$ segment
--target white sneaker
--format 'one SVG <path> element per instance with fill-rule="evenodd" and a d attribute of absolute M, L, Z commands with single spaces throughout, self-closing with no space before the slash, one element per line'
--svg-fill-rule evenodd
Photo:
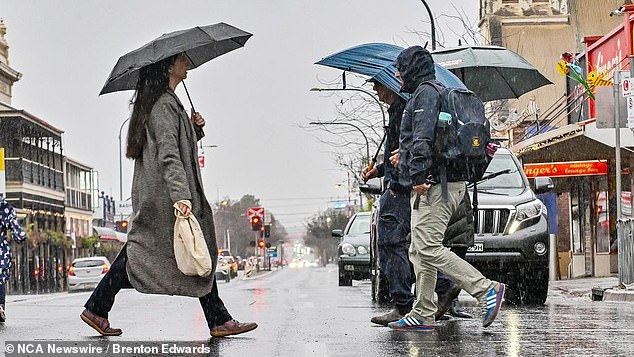
<path fill-rule="evenodd" d="M 6 316 L 3 304 L 0 304 L 0 323 L 4 323 L 6 320 Z"/>

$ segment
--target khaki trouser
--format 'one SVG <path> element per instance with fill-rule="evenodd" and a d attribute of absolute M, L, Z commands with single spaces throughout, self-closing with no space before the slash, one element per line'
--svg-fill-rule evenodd
<path fill-rule="evenodd" d="M 451 217 L 463 198 L 466 187 L 464 182 L 449 182 L 448 187 L 448 198 L 445 202 L 442 198 L 442 189 L 440 184 L 433 185 L 425 196 L 421 196 L 418 209 L 413 208 L 418 194 L 412 191 L 411 202 L 412 206 L 411 227 L 411 244 L 409 250 L 409 258 L 413 265 L 416 276 L 416 282 L 417 296 L 411 314 L 416 318 L 428 324 L 434 323 L 434 314 L 437 309 L 433 299 L 438 269 L 457 285 L 476 298 L 480 298 L 491 288 L 495 287 L 496 283 L 484 277 L 477 269 L 442 245 L 445 231 Z"/>

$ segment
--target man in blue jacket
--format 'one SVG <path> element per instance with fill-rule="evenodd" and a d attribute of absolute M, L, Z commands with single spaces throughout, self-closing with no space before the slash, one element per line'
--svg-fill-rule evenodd
<path fill-rule="evenodd" d="M 385 326 L 391 322 L 397 321 L 411 310 L 414 299 L 411 287 L 414 282 L 413 272 L 408 257 L 410 222 L 410 209 L 409 204 L 410 188 L 398 185 L 398 173 L 396 168 L 390 164 L 389 158 L 392 152 L 398 149 L 401 120 L 406 101 L 396 93 L 373 78 L 369 80 L 373 83 L 379 100 L 389 105 L 388 111 L 389 120 L 385 135 L 384 157 L 383 162 L 370 170 L 366 168 L 361 173 L 362 179 L 366 181 L 375 177 L 383 177 L 385 190 L 379 200 L 379 212 L 377 232 L 377 238 L 379 265 L 388 282 L 390 297 L 395 308 L 388 313 L 370 318 L 371 322 Z"/>
<path fill-rule="evenodd" d="M 434 155 L 433 141 L 442 98 L 437 90 L 426 82 L 435 81 L 434 63 L 430 53 L 420 46 L 412 46 L 402 51 L 395 63 L 402 91 L 412 93 L 412 97 L 407 103 L 401 123 L 399 153 L 399 182 L 403 185 L 412 187 L 410 201 L 412 209 L 411 216 L 411 242 L 409 250 L 409 258 L 414 266 L 417 296 L 412 311 L 401 319 L 388 325 L 391 329 L 409 331 L 430 331 L 434 329 L 434 315 L 437 309 L 433 296 L 438 270 L 470 294 L 480 300 L 483 306 L 483 327 L 489 326 L 497 316 L 505 291 L 505 285 L 488 279 L 467 262 L 459 257 L 442 244 L 445 232 L 451 217 L 464 197 L 466 189 L 463 172 L 459 169 L 447 166 L 447 197 L 443 198 L 442 189 L 439 183 L 439 167 L 444 164 Z"/>

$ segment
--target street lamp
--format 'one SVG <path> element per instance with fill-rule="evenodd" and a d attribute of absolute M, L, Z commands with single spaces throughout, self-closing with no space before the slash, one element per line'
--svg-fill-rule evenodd
<path fill-rule="evenodd" d="M 358 88 L 311 88 L 310 91 L 322 92 L 323 91 L 355 91 L 363 93 L 370 96 L 378 105 L 381 110 L 382 116 L 383 127 L 386 128 L 386 117 L 385 112 L 383 106 L 380 102 L 375 95 L 368 91 Z"/>
<path fill-rule="evenodd" d="M 120 201 L 121 202 L 123 201 L 122 196 L 122 147 L 121 143 L 122 131 L 124 124 L 130 120 L 130 118 L 127 118 L 121 125 L 119 131 L 118 139 L 119 141 L 119 171 Z"/>
<path fill-rule="evenodd" d="M 308 123 L 311 125 L 347 125 L 352 127 L 358 130 L 363 136 L 365 140 L 366 144 L 366 157 L 368 161 L 370 160 L 369 149 L 369 142 L 366 135 L 365 134 L 359 127 L 353 124 L 345 122 L 314 122 L 316 121 Z"/>
<path fill-rule="evenodd" d="M 435 24 L 434 19 L 430 8 L 425 0 L 421 0 L 427 11 L 430 19 L 431 27 L 431 35 L 432 47 L 432 51 L 436 49 L 436 43 Z"/>

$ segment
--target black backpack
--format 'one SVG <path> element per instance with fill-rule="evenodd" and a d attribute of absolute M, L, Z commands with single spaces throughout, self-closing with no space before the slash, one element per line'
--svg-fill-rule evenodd
<path fill-rule="evenodd" d="M 446 183 L 447 179 L 447 168 L 451 170 L 453 178 L 466 181 L 474 184 L 481 180 L 490 161 L 486 151 L 487 144 L 491 142 L 490 131 L 490 123 L 486 117 L 483 102 L 471 91 L 466 89 L 448 88 L 435 81 L 428 82 L 440 95 L 440 113 L 436 126 L 434 142 L 434 161 L 439 164 L 440 174 L 439 178 L 443 187 L 443 197 L 447 197 Z"/>

